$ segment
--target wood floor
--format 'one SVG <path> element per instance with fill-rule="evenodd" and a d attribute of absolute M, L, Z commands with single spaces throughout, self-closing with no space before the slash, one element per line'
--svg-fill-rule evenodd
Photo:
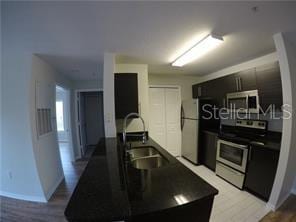
<path fill-rule="evenodd" d="M 277 211 L 268 213 L 260 222 L 296 222 L 296 197 L 295 195 L 291 195 L 285 202 Z"/>
<path fill-rule="evenodd" d="M 18 200 L 4 197 L 0 197 L 1 204 L 0 219 L 1 222 L 36 222 L 34 221 L 43 222 L 54 222 L 67 221 L 64 217 L 64 210 L 80 176 L 82 173 L 87 163 L 87 160 L 71 163 L 69 152 L 67 152 L 67 144 L 62 144 L 61 150 L 63 167 L 65 178 L 51 198 L 48 203 L 40 203 L 25 201 Z"/>

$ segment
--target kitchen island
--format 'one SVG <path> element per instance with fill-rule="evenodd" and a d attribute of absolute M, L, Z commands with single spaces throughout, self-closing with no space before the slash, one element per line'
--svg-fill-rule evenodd
<path fill-rule="evenodd" d="M 145 145 L 136 141 L 128 143 L 132 150 L 151 149 L 156 153 L 160 154 L 157 160 L 149 170 L 144 162 L 137 163 L 136 158 L 134 161 L 126 160 L 122 144 L 118 138 L 103 138 L 98 144 L 70 199 L 65 211 L 65 216 L 68 221 L 154 221 L 166 220 L 175 221 L 209 221 L 214 196 L 218 194 L 217 190 L 187 168 L 150 138 Z"/>

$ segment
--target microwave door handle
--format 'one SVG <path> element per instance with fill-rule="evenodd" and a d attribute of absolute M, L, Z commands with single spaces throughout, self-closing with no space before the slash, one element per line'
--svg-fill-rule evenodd
<path fill-rule="evenodd" d="M 237 148 L 246 149 L 247 149 L 248 146 L 246 145 L 238 144 L 228 141 L 222 140 L 218 140 L 218 143 L 221 144 L 222 143 L 226 145 L 232 146 Z"/>

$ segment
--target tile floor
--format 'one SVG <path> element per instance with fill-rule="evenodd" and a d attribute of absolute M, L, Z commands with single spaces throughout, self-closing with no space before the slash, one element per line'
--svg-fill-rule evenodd
<path fill-rule="evenodd" d="M 204 166 L 196 166 L 192 164 L 183 158 L 178 158 L 178 160 L 195 173 L 213 186 L 219 190 L 219 194 L 215 197 L 211 217 L 209 222 L 257 222 L 265 215 L 271 210 L 265 207 L 267 203 L 261 200 L 249 193 L 245 191 L 240 190 L 223 180 L 215 175 L 215 173 Z"/>

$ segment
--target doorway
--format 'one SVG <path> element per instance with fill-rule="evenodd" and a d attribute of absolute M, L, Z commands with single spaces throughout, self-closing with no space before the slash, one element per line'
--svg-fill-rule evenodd
<path fill-rule="evenodd" d="M 179 86 L 149 86 L 149 109 L 150 113 L 149 124 L 149 133 L 152 138 L 170 153 L 175 156 L 180 156 L 181 152 L 181 131 L 180 122 L 181 100 L 181 91 Z"/>
<path fill-rule="evenodd" d="M 81 90 L 77 92 L 77 118 L 78 136 L 78 140 L 80 145 L 81 157 L 84 158 L 89 158 L 94 150 L 96 146 L 101 138 L 105 137 L 104 127 L 103 108 L 103 91 L 85 91 Z"/>
<path fill-rule="evenodd" d="M 62 163 L 63 169 L 70 163 L 75 160 L 74 159 L 72 141 L 70 117 L 70 91 L 67 89 L 60 86 L 56 86 L 56 120 L 57 132 L 59 147 L 60 154 Z"/>

